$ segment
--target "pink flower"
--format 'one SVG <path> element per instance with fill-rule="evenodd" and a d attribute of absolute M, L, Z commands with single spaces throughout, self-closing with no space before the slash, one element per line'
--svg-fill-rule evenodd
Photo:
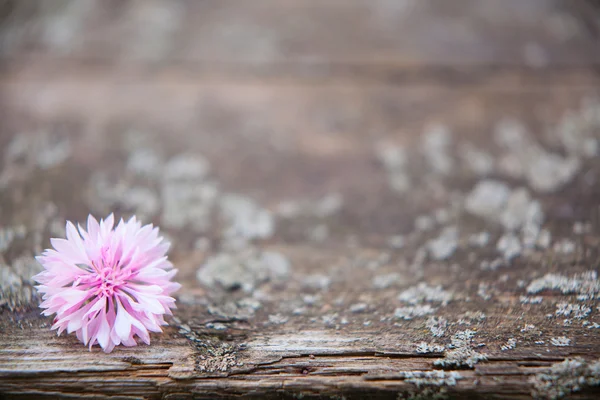
<path fill-rule="evenodd" d="M 159 236 L 158 228 L 148 225 L 144 226 L 133 217 L 127 222 L 121 221 L 113 230 L 114 218 L 112 214 L 99 223 L 90 215 L 87 222 L 87 233 L 80 225 L 78 229 L 69 221 L 66 226 L 67 239 L 51 239 L 52 249 L 48 249 L 37 259 L 45 269 L 33 278 L 40 284 L 37 288 L 44 300 L 40 305 L 44 315 L 56 314 L 52 329 L 57 329 L 58 336 L 66 329 L 68 333 L 75 332 L 78 339 L 90 348 L 97 343 L 107 353 L 120 344 L 131 347 L 136 345 L 135 335 L 148 345 L 150 341 L 149 332 L 162 332 L 160 325 L 167 325 L 163 318 L 164 314 L 172 315 L 171 308 L 175 308 L 175 299 L 169 296 L 182 286 L 170 281 L 177 271 L 167 259 L 166 253 L 170 245 Z"/>

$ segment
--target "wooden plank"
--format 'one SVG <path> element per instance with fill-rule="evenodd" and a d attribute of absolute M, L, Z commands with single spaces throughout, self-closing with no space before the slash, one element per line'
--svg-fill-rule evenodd
<path fill-rule="evenodd" d="M 488 395 L 517 398 L 537 393 L 552 395 L 543 383 L 548 375 L 567 388 L 571 378 L 557 373 L 561 362 L 580 358 L 591 366 L 600 356 L 597 344 L 595 298 L 580 303 L 574 294 L 551 291 L 527 294 L 527 285 L 551 272 L 571 277 L 594 268 L 597 252 L 596 192 L 590 184 L 598 171 L 597 159 L 582 158 L 581 175 L 572 176 L 567 191 L 536 192 L 527 177 L 512 179 L 496 164 L 493 175 L 514 189 L 525 185 L 545 211 L 544 227 L 551 230 L 556 244 L 569 239 L 577 250 L 565 255 L 560 248 L 538 249 L 494 270 L 482 265 L 499 257 L 495 246 L 505 229 L 495 221 L 475 217 L 462 209 L 473 186 L 482 178 L 460 162 L 465 143 L 478 146 L 498 162 L 503 152 L 491 134 L 508 116 L 522 122 L 531 133 L 530 139 L 552 152 L 561 148 L 550 128 L 564 125 L 565 118 L 575 118 L 580 130 L 591 129 L 588 103 L 599 91 L 586 85 L 515 86 L 490 83 L 460 87 L 357 85 L 301 86 L 214 84 L 179 85 L 168 79 L 128 84 L 127 90 L 100 74 L 93 79 L 67 74 L 41 86 L 31 75 L 2 83 L 9 114 L 3 135 L 12 144 L 16 132 L 24 132 L 33 149 L 18 158 L 4 151 L 5 188 L 2 192 L 2 221 L 5 226 L 26 225 L 26 237 L 16 241 L 3 256 L 13 272 L 19 271 L 19 257 L 46 243 L 49 233 L 65 218 L 83 219 L 89 209 L 97 214 L 113 208 L 120 214 L 147 212 L 147 219 L 158 223 L 174 241 L 173 258 L 184 286 L 173 327 L 153 339 L 153 345 L 116 350 L 108 356 L 96 350 L 89 354 L 71 337 L 55 337 L 33 308 L 25 314 L 3 311 L 0 341 L 0 390 L 12 396 L 87 392 L 105 396 L 168 398 L 184 392 L 199 397 L 253 396 L 310 394 L 360 396 L 369 393 L 384 398 L 406 393 L 441 390 L 455 396 Z M 250 246 L 281 253 L 293 267 L 283 281 L 254 282 L 252 291 L 227 291 L 197 283 L 196 272 L 210 257 L 225 252 L 222 222 L 200 231 L 196 225 L 177 226 L 164 212 L 162 167 L 144 178 L 131 170 L 131 154 L 141 148 L 153 150 L 166 160 L 184 152 L 206 157 L 212 169 L 209 181 L 217 182 L 220 202 L 233 192 L 249 196 L 274 216 L 277 233 Z M 452 133 L 450 156 L 455 167 L 440 175 L 423 157 L 423 133 L 435 122 L 444 124 Z M 410 190 L 402 194 L 393 192 L 389 172 L 378 160 L 378 145 L 385 141 L 412 154 L 406 172 L 413 182 Z M 459 249 L 447 260 L 438 260 L 429 253 L 428 246 L 448 225 L 460 227 Z M 453 359 L 451 341 L 467 329 L 476 332 L 457 355 L 459 363 L 482 354 L 488 357 L 465 369 L 451 363 L 443 370 L 438 363 Z M 427 232 L 415 228 L 416 216 L 429 214 L 435 222 L 437 209 L 448 209 L 458 194 L 460 210 Z M 50 157 L 34 143 L 50 139 L 50 151 L 65 139 L 70 146 L 68 157 L 48 166 L 40 161 Z M 127 194 L 104 196 L 120 181 L 121 187 L 150 190 L 140 203 L 127 203 Z M 412 287 L 415 296 L 451 296 L 448 305 L 435 300 L 415 300 L 424 310 L 399 300 L 398 294 Z M 582 319 L 557 315 L 561 302 L 593 309 Z M 479 249 L 468 245 L 469 237 L 482 230 L 490 233 L 490 243 Z M 592 222 L 592 230 L 577 237 L 571 230 L 574 221 Z M 342 205 L 324 206 L 318 200 L 335 191 L 342 198 Z M 406 243 L 402 249 L 391 248 L 387 241 L 401 233 Z M 291 200 L 301 211 L 279 214 L 282 202 Z M 440 324 L 442 337 L 434 337 L 429 324 Z M 152 212 L 145 206 L 155 198 L 161 206 Z M 421 342 L 431 347 L 429 354 L 419 354 Z M 194 242 L 203 237 L 209 238 L 209 247 Z M 40 244 L 35 239 L 39 228 L 44 232 Z M 592 386 L 582 393 L 595 396 Z"/>
<path fill-rule="evenodd" d="M 317 72 L 345 66 L 371 67 L 386 66 L 421 68 L 425 66 L 487 66 L 512 65 L 536 68 L 598 64 L 600 57 L 597 38 L 598 24 L 584 1 L 518 0 L 496 1 L 455 0 L 450 6 L 444 0 L 414 1 L 326 0 L 292 1 L 260 0 L 244 1 L 234 0 L 201 2 L 190 0 L 177 2 L 155 1 L 132 1 L 120 3 L 58 1 L 44 2 L 45 6 L 14 5 L 15 10 L 7 18 L 7 25 L 13 27 L 4 47 L 7 58 L 22 57 L 28 53 L 38 58 L 67 58 L 76 62 L 122 64 L 150 62 L 193 65 L 197 68 L 270 71 L 283 74 L 296 64 Z"/>
<path fill-rule="evenodd" d="M 435 1 L 410 3 L 410 19 L 398 2 L 257 0 L 250 2 L 180 2 L 185 12 L 173 11 L 176 3 L 126 2 L 112 14 L 97 1 L 65 11 L 66 36 L 41 45 L 35 29 L 8 53 L 0 79 L 0 398 L 150 398 L 390 398 L 597 398 L 600 381 L 598 248 L 600 244 L 599 195 L 600 86 L 592 25 L 570 19 L 575 10 L 550 1 L 460 2 L 462 8 Z M 89 214 L 138 215 L 143 221 L 156 223 L 174 244 L 170 256 L 179 271 L 178 309 L 162 335 L 152 335 L 152 345 L 90 352 L 71 335 L 58 337 L 50 330 L 51 318 L 40 317 L 31 277 L 40 267 L 32 258 L 62 234 L 65 219 L 81 221 Z M 525 57 L 523 37 L 544 47 L 545 64 L 536 49 Z M 148 18 L 164 29 L 152 37 L 143 27 Z M 188 162 L 187 178 L 179 177 L 172 165 Z M 170 31 L 164 18 L 182 22 Z"/>

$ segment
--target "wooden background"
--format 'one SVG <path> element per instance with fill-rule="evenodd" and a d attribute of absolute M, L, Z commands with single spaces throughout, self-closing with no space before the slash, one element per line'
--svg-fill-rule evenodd
<path fill-rule="evenodd" d="M 255 398 L 401 399 L 406 398 L 597 398 L 600 384 L 599 249 L 600 30 L 598 2 L 535 0 L 369 0 L 37 1 L 0 1 L 0 398 L 56 398 L 173 399 L 234 397 Z M 57 337 L 50 329 L 51 318 L 41 318 L 31 276 L 41 269 L 32 257 L 49 245 L 49 237 L 63 235 L 65 219 L 83 222 L 89 212 L 101 218 L 111 212 L 157 224 L 173 244 L 170 257 L 179 269 L 178 309 L 162 335 L 153 335 L 151 345 L 90 352 L 72 336 Z"/>

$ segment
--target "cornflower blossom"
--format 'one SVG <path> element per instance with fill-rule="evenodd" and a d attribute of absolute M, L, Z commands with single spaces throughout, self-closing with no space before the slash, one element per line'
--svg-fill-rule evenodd
<path fill-rule="evenodd" d="M 47 249 L 37 259 L 45 269 L 32 278 L 40 284 L 36 287 L 43 296 L 43 301 L 40 305 L 45 316 L 56 314 L 52 328 L 60 335 L 65 330 L 69 333 L 75 332 L 78 339 L 90 348 L 98 343 L 107 354 L 117 345 L 136 346 L 136 335 L 146 344 L 150 343 L 149 332 L 162 332 L 160 325 L 166 325 L 164 314 L 171 315 L 171 309 L 176 307 L 174 298 L 169 296 L 182 286 L 170 281 L 177 271 L 168 260 L 166 254 L 170 244 L 161 237 L 157 228 L 150 225 L 144 226 L 133 217 L 125 223 L 122 219 L 115 228 L 113 214 L 99 222 L 90 215 L 87 220 L 87 230 L 70 222 L 66 223 L 66 239 L 51 239 L 52 249 Z"/>

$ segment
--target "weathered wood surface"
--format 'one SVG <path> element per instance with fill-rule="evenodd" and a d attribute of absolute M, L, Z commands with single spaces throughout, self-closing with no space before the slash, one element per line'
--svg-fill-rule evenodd
<path fill-rule="evenodd" d="M 600 377 L 599 259 L 600 255 L 599 185 L 600 96 L 598 15 L 592 2 L 526 1 L 285 1 L 121 2 L 55 2 L 59 11 L 33 2 L 3 3 L 1 96 L 0 169 L 0 394 L 6 398 L 187 398 L 247 397 L 260 398 L 460 398 L 598 397 Z M 158 224 L 174 243 L 170 256 L 179 269 L 178 311 L 163 334 L 152 336 L 152 345 L 90 353 L 72 336 L 57 337 L 49 328 L 52 319 L 40 317 L 30 277 L 39 269 L 32 257 L 63 231 L 65 219 L 82 221 L 89 212 L 101 217 L 112 211 Z M 481 183 L 488 185 L 483 200 L 473 194 Z"/>

